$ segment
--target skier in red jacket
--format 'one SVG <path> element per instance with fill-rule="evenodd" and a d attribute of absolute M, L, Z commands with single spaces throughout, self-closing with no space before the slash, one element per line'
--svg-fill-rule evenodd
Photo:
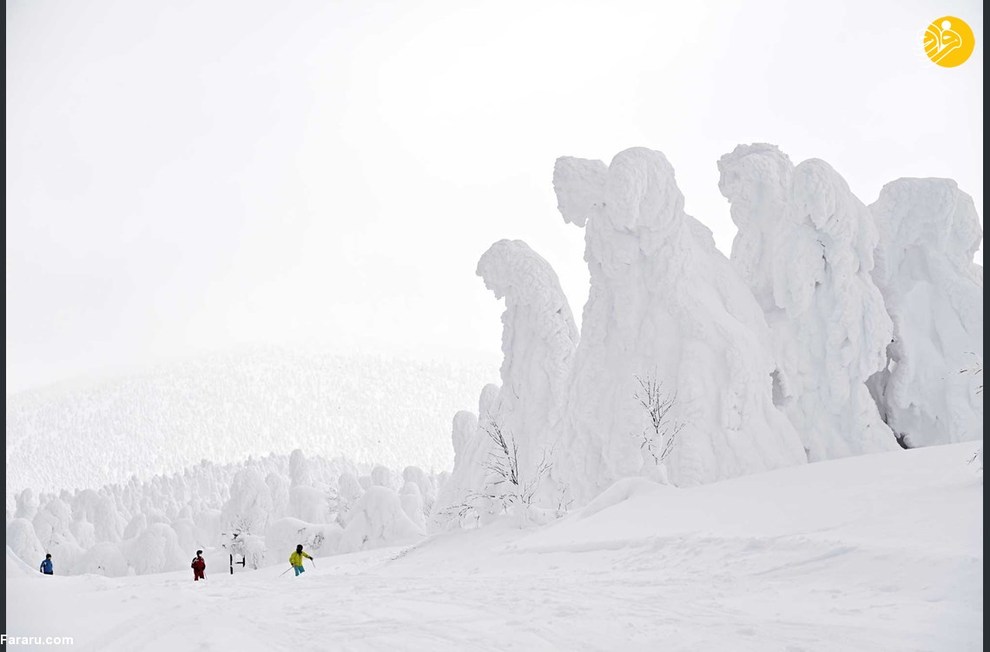
<path fill-rule="evenodd" d="M 196 557 L 192 560 L 191 567 L 194 571 L 194 581 L 197 581 L 201 579 L 205 579 L 205 572 L 206 564 L 205 560 L 202 556 L 202 550 L 197 550 Z"/>

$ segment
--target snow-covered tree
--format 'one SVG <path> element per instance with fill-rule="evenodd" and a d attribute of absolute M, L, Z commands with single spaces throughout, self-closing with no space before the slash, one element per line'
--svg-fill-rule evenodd
<path fill-rule="evenodd" d="M 142 512 L 138 512 L 126 525 L 123 532 L 123 538 L 129 540 L 138 536 L 148 527 L 148 520 L 146 515 Z"/>
<path fill-rule="evenodd" d="M 343 531 L 341 527 L 335 523 L 325 524 L 312 524 L 293 518 L 288 517 L 277 520 L 270 525 L 265 535 L 266 561 L 274 564 L 287 563 L 289 556 L 298 544 L 302 544 L 307 552 L 314 557 L 328 556 L 335 553 Z"/>
<path fill-rule="evenodd" d="M 264 532 L 268 525 L 273 506 L 270 490 L 261 473 L 252 468 L 243 468 L 235 475 L 230 491 L 230 497 L 221 510 L 222 527 L 229 533 L 255 534 Z"/>
<path fill-rule="evenodd" d="M 404 483 L 413 483 L 418 487 L 423 504 L 423 511 L 424 515 L 429 515 L 432 511 L 433 504 L 436 498 L 436 488 L 431 479 L 423 470 L 415 466 L 407 466 L 403 471 L 403 477 Z"/>
<path fill-rule="evenodd" d="M 569 390 L 564 436 L 554 470 L 566 477 L 577 504 L 584 503 L 620 477 L 644 473 L 644 460 L 635 434 L 642 430 L 642 408 L 636 400 L 637 377 L 656 370 L 657 380 L 678 397 L 672 418 L 685 424 L 668 462 L 671 481 L 680 486 L 701 483 L 801 462 L 805 459 L 796 432 L 783 414 L 772 404 L 770 374 L 774 369 L 769 333 L 763 315 L 750 290 L 715 246 L 710 230 L 684 212 L 684 199 L 674 179 L 673 168 L 661 153 L 636 147 L 617 154 L 608 167 L 600 161 L 564 157 L 557 160 L 554 171 L 554 186 L 563 220 L 584 228 L 591 284 Z"/>
<path fill-rule="evenodd" d="M 45 556 L 47 550 L 38 537 L 31 522 L 25 518 L 18 517 L 11 520 L 6 526 L 6 545 L 14 554 L 29 566 L 36 569 Z"/>
<path fill-rule="evenodd" d="M 289 506 L 288 515 L 312 523 L 322 523 L 329 520 L 329 506 L 327 492 L 311 486 L 293 486 L 289 493 Z"/>
<path fill-rule="evenodd" d="M 406 482 L 401 489 L 399 493 L 401 505 L 406 514 L 409 518 L 420 530 L 425 531 L 426 525 L 422 495 L 419 486 L 412 482 Z"/>
<path fill-rule="evenodd" d="M 272 518 L 279 518 L 287 514 L 289 509 L 290 495 L 290 484 L 279 472 L 269 472 L 266 477 L 266 481 L 272 498 Z"/>
<path fill-rule="evenodd" d="M 339 543 L 338 552 L 345 553 L 385 546 L 415 543 L 423 538 L 424 533 L 407 515 L 396 492 L 385 487 L 375 486 L 369 489 L 358 501 L 354 508 L 352 518 L 344 531 Z"/>
<path fill-rule="evenodd" d="M 39 506 L 39 502 L 37 497 L 32 489 L 26 488 L 19 493 L 16 498 L 16 510 L 14 516 L 16 518 L 32 519 L 35 515 Z"/>
<path fill-rule="evenodd" d="M 973 200 L 949 179 L 901 179 L 886 184 L 870 209 L 880 232 L 873 277 L 882 294 L 894 328 L 893 340 L 887 349 L 889 360 L 885 369 L 870 382 L 885 420 L 902 444 L 909 447 L 951 443 L 983 437 L 983 399 L 976 389 L 983 379 L 970 371 L 983 363 L 983 269 L 972 261 L 982 239 L 982 230 Z"/>
<path fill-rule="evenodd" d="M 178 570 L 186 565 L 186 557 L 178 543 L 178 538 L 174 530 L 168 525 L 164 523 L 152 523 L 137 538 L 121 543 L 123 553 L 127 562 L 137 574 L 147 574 Z"/>
<path fill-rule="evenodd" d="M 501 388 L 498 401 L 492 408 L 500 433 L 510 441 L 521 485 L 531 484 L 532 494 L 526 500 L 549 507 L 561 481 L 553 476 L 554 451 L 561 433 L 567 390 L 578 340 L 578 332 L 568 303 L 555 272 L 547 262 L 522 241 L 501 240 L 493 244 L 480 259 L 476 272 L 498 299 L 504 298 L 506 308 L 503 314 Z M 494 453 L 500 454 L 497 444 Z"/>
<path fill-rule="evenodd" d="M 465 520 L 476 523 L 480 517 L 489 518 L 498 513 L 503 507 L 484 497 L 483 490 L 489 482 L 488 459 L 493 450 L 493 442 L 482 428 L 489 426 L 500 391 L 497 385 L 489 384 L 482 389 L 479 399 L 479 414 L 483 415 L 480 420 L 472 412 L 460 411 L 454 415 L 452 437 L 455 454 L 455 466 L 448 479 L 440 489 L 429 520 L 430 528 L 442 530 L 460 524 Z"/>
<path fill-rule="evenodd" d="M 336 507 L 337 521 L 342 527 L 346 527 L 349 522 L 353 508 L 364 492 L 356 477 L 351 472 L 344 472 L 339 475 L 336 497 Z"/>
<path fill-rule="evenodd" d="M 118 513 L 114 501 L 108 496 L 100 496 L 100 497 L 92 512 L 91 521 L 94 527 L 94 534 L 98 542 L 116 542 L 120 540 L 123 528 L 122 520 Z"/>
<path fill-rule="evenodd" d="M 89 547 L 74 563 L 72 569 L 72 574 L 92 574 L 110 577 L 119 577 L 126 576 L 128 571 L 128 564 L 120 548 L 119 544 L 105 541 Z"/>
<path fill-rule="evenodd" d="M 376 465 L 371 472 L 371 480 L 373 486 L 377 486 L 394 489 L 394 484 L 391 471 L 387 467 L 380 465 Z"/>
<path fill-rule="evenodd" d="M 292 487 L 301 486 L 313 486 L 313 481 L 312 474 L 309 462 L 302 451 L 303 450 L 297 449 L 292 451 L 289 462 L 290 469 L 289 470 Z"/>
<path fill-rule="evenodd" d="M 878 233 L 868 208 L 852 194 L 844 179 L 823 161 L 812 159 L 793 167 L 787 156 L 771 145 L 740 146 L 719 160 L 721 193 L 731 202 L 731 215 L 739 230 L 733 245 L 732 262 L 756 297 L 770 326 L 776 368 L 773 374 L 774 402 L 786 412 L 801 436 L 809 460 L 813 461 L 896 448 L 894 437 L 880 415 L 865 382 L 886 364 L 886 347 L 891 342 L 892 326 L 880 292 L 871 276 Z"/>

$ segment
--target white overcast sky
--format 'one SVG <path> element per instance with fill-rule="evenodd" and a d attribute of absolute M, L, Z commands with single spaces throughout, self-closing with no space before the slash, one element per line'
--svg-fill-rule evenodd
<path fill-rule="evenodd" d="M 840 172 L 863 202 L 872 203 L 885 182 L 903 176 L 951 176 L 983 207 L 983 8 L 977 1 L 680 2 L 404 1 L 305 2 L 184 0 L 8 0 L 6 4 L 6 391 L 253 342 L 302 343 L 346 351 L 357 348 L 440 358 L 499 360 L 501 305 L 474 274 L 477 259 L 495 239 L 523 238 L 555 267 L 578 317 L 588 293 L 582 231 L 561 221 L 550 182 L 557 155 L 609 159 L 623 148 L 640 145 L 663 151 L 674 165 L 688 211 L 709 226 L 726 254 L 735 231 L 717 185 L 716 159 L 739 143 L 775 142 L 795 161 L 822 157 Z M 978 44 L 970 61 L 956 69 L 942 69 L 925 59 L 921 40 L 927 23 L 942 15 L 959 15 L 973 26 Z"/>

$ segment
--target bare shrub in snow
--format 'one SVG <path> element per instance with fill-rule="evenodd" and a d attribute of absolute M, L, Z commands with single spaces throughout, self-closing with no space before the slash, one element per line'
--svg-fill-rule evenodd
<path fill-rule="evenodd" d="M 971 353 L 976 358 L 973 364 L 960 370 L 959 374 L 969 374 L 973 376 L 982 378 L 982 357 L 975 353 Z M 973 392 L 977 395 L 982 395 L 983 385 L 980 379 Z"/>
<path fill-rule="evenodd" d="M 983 472 L 983 447 L 981 446 L 973 455 L 969 460 L 969 464 L 974 464 L 978 475 L 982 476 Z"/>
<path fill-rule="evenodd" d="M 657 469 L 663 482 L 668 481 L 664 462 L 673 450 L 678 434 L 685 426 L 682 422 L 675 420 L 671 412 L 676 404 L 676 393 L 668 393 L 664 390 L 662 381 L 654 373 L 646 376 L 634 376 L 640 388 L 633 394 L 636 400 L 646 413 L 649 424 L 640 432 L 641 448 L 647 457 L 646 461 L 651 463 L 647 469 Z"/>
<path fill-rule="evenodd" d="M 514 504 L 530 505 L 539 487 L 541 482 L 553 467 L 545 450 L 541 460 L 537 465 L 532 478 L 521 478 L 518 455 L 518 447 L 514 436 L 510 432 L 507 439 L 498 419 L 494 418 L 488 421 L 484 428 L 485 432 L 494 444 L 493 449 L 489 456 L 486 466 L 490 479 L 485 489 L 485 495 L 500 503 L 505 510 Z"/>

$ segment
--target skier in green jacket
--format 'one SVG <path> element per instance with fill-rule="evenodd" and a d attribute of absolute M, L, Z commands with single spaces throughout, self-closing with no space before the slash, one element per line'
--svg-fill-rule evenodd
<path fill-rule="evenodd" d="M 303 558 L 313 559 L 309 554 L 303 551 L 303 544 L 298 544 L 295 551 L 290 556 L 288 561 L 293 568 L 297 577 L 304 572 Z"/>

